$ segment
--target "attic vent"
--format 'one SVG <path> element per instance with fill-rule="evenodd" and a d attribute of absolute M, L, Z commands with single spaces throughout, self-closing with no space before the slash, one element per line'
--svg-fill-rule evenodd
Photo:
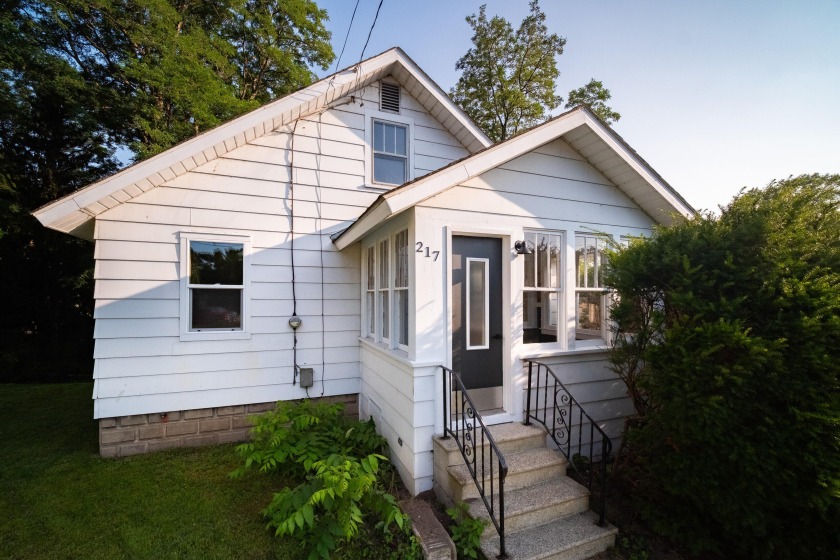
<path fill-rule="evenodd" d="M 400 85 L 384 82 L 380 82 L 380 110 L 398 113 L 400 112 Z"/>

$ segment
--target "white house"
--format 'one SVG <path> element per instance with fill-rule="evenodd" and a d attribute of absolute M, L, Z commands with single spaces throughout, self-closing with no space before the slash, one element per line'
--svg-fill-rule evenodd
<path fill-rule="evenodd" d="M 462 371 L 488 424 L 518 421 L 523 417 L 524 388 L 523 357 L 548 362 L 597 422 L 616 434 L 632 409 L 620 380 L 606 367 L 606 297 L 597 272 L 605 241 L 650 233 L 653 226 L 694 210 L 610 128 L 581 107 L 495 146 L 401 49 L 391 49 L 39 209 L 34 214 L 45 226 L 96 242 L 94 414 L 100 421 L 100 450 L 104 456 L 119 456 L 165 448 L 244 439 L 248 413 L 268 409 L 274 401 L 310 397 L 339 399 L 357 407 L 362 418 L 373 416 L 390 443 L 394 461 L 413 494 L 433 487 L 432 437 L 443 431 L 442 365 Z M 295 332 L 289 322 L 294 315 L 302 321 Z"/>

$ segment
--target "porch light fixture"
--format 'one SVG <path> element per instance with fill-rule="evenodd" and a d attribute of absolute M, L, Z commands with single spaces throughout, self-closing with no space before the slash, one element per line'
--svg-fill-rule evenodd
<path fill-rule="evenodd" d="M 524 240 L 519 240 L 514 243 L 514 249 L 517 255 L 526 255 L 533 254 L 534 252 L 533 248 Z"/>
<path fill-rule="evenodd" d="M 299 317 L 295 315 L 290 318 L 288 322 L 290 326 L 293 330 L 297 330 L 301 325 L 303 320 Z"/>

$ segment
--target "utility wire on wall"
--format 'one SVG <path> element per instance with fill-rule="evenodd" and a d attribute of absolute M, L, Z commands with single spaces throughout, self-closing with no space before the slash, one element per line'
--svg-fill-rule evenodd
<path fill-rule="evenodd" d="M 296 129 L 300 118 L 295 120 L 291 131 L 289 165 L 290 230 L 291 250 L 291 279 L 293 306 L 292 316 L 289 320 L 289 324 L 293 330 L 293 385 L 297 384 L 297 377 L 300 369 L 297 360 L 297 329 L 302 323 L 301 318 L 297 316 L 295 248 L 295 214 L 294 207 L 295 165 L 294 161 L 295 149 Z M 322 332 L 321 359 L 322 371 L 321 375 L 322 389 L 321 396 L 325 395 L 325 378 L 326 368 L 325 349 L 326 343 L 325 302 L 324 253 L 322 232 L 323 228 L 322 189 L 319 173 L 316 186 L 317 206 L 317 224 L 316 233 L 318 237 L 320 262 L 321 314 Z M 320 136 L 322 132 L 322 117 L 323 113 L 338 106 L 355 103 L 356 97 L 351 95 L 348 100 L 340 103 L 329 105 L 321 109 L 316 113 L 318 117 L 317 142 L 318 149 L 317 156 L 318 166 L 322 156 Z M 308 386 L 305 390 L 309 398 Z M 316 115 L 308 115 L 312 118 Z"/>
<path fill-rule="evenodd" d="M 325 322 L 324 261 L 323 236 L 322 238 L 323 226 L 323 205 L 321 181 L 319 176 L 317 188 L 318 212 L 318 227 L 320 264 L 321 296 L 322 345 L 322 371 L 321 375 L 322 389 L 321 396 L 325 395 L 326 362 L 325 361 L 325 338 L 326 326 Z M 318 161 L 320 165 L 322 155 L 321 150 L 322 118 L 323 110 L 318 113 Z"/>
<path fill-rule="evenodd" d="M 294 160 L 295 148 L 294 150 L 296 127 L 300 119 L 296 119 L 292 128 L 290 144 L 289 184 L 290 212 L 290 232 L 291 244 L 290 248 L 291 258 L 291 281 L 293 304 L 293 311 L 289 323 L 293 330 L 293 386 L 297 381 L 297 376 L 299 367 L 297 361 L 297 329 L 300 325 L 301 321 L 297 314 L 296 303 L 295 252 L 294 248 L 295 234 L 294 189 L 294 175 L 295 171 L 294 164 Z"/>

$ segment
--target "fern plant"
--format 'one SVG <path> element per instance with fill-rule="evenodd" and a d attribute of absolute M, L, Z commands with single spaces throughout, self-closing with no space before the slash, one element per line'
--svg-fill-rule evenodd
<path fill-rule="evenodd" d="M 276 494 L 263 513 L 276 536 L 296 536 L 308 544 L 309 560 L 327 559 L 339 544 L 356 536 L 369 514 L 378 518 L 377 527 L 386 533 L 394 523 L 402 530 L 407 527 L 407 516 L 400 511 L 393 496 L 384 490 L 379 478 L 381 462 L 387 462 L 385 440 L 376 433 L 373 422 L 362 423 L 344 418 L 342 405 L 316 404 L 309 401 L 298 403 L 280 402 L 274 411 L 254 417 L 253 441 L 236 447 L 244 463 L 232 473 L 232 477 L 240 477 L 253 467 L 264 473 L 282 470 L 284 474 L 303 481 L 294 488 L 285 488 Z"/>

